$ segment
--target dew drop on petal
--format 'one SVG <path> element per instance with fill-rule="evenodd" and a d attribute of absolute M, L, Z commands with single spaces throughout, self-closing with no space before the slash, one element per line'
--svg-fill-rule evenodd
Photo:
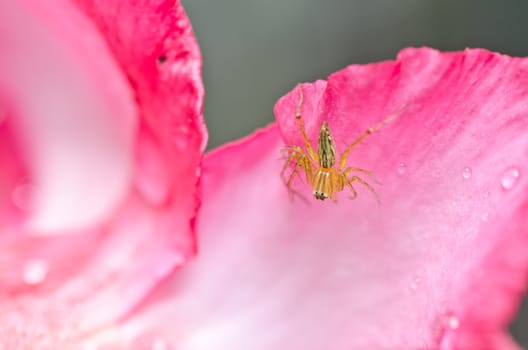
<path fill-rule="evenodd" d="M 508 169 L 504 172 L 504 173 L 501 178 L 501 185 L 503 189 L 507 191 L 512 189 L 515 185 L 520 175 L 520 173 L 518 169 L 513 167 Z"/>
<path fill-rule="evenodd" d="M 20 210 L 27 211 L 31 209 L 32 199 L 34 190 L 34 186 L 28 183 L 24 183 L 15 187 L 12 193 L 11 198 L 14 205 Z"/>
<path fill-rule="evenodd" d="M 437 319 L 438 320 L 435 327 L 435 331 L 438 345 L 438 349 L 447 350 L 453 349 L 454 334 L 456 330 L 460 328 L 460 319 L 452 312 L 446 312 Z"/>
<path fill-rule="evenodd" d="M 176 131 L 177 134 L 188 135 L 191 133 L 189 126 L 182 124 L 175 127 Z"/>
<path fill-rule="evenodd" d="M 183 18 L 179 18 L 176 22 L 176 26 L 179 28 L 186 28 L 188 26 L 188 22 L 187 18 L 181 17 Z"/>
<path fill-rule="evenodd" d="M 48 263 L 44 260 L 38 259 L 33 260 L 29 260 L 24 266 L 23 271 L 23 280 L 26 284 L 31 285 L 36 285 L 42 283 L 45 279 L 48 273 Z"/>
<path fill-rule="evenodd" d="M 471 178 L 472 174 L 472 169 L 468 167 L 465 167 L 462 171 L 462 177 L 467 180 Z"/>
<path fill-rule="evenodd" d="M 400 175 L 404 175 L 405 174 L 407 169 L 406 169 L 407 167 L 405 163 L 401 162 L 401 164 L 400 162 L 397 169 L 397 173 Z"/>
<path fill-rule="evenodd" d="M 410 289 L 413 291 L 416 291 L 418 288 L 421 282 L 421 278 L 419 276 L 415 276 L 412 281 L 410 285 Z"/>
<path fill-rule="evenodd" d="M 443 321 L 444 325 L 447 330 L 455 330 L 459 328 L 460 326 L 460 321 L 458 317 L 453 313 L 451 312 L 447 312 L 443 317 Z"/>
<path fill-rule="evenodd" d="M 460 320 L 456 315 L 456 314 L 451 311 L 445 313 L 441 316 L 439 320 L 440 324 L 439 324 L 441 328 L 445 331 L 452 331 L 458 329 L 460 326 Z"/>

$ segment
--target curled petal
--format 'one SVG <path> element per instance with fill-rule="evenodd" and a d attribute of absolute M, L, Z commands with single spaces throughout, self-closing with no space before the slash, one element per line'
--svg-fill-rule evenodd
<path fill-rule="evenodd" d="M 51 76 L 43 69 L 32 68 L 34 85 L 51 83 L 55 94 L 49 104 L 59 109 L 48 111 L 56 123 L 46 126 L 57 135 L 41 140 L 43 147 L 52 147 L 66 169 L 83 175 L 86 182 L 66 181 L 63 186 L 75 184 L 74 192 L 85 193 L 86 201 L 56 213 L 67 215 L 72 210 L 85 219 L 75 221 L 65 216 L 43 230 L 27 225 L 25 216 L 14 223 L 6 219 L 6 229 L 0 233 L 0 313 L 2 317 L 0 347 L 52 349 L 78 348 L 81 341 L 93 338 L 133 312 L 157 284 L 194 254 L 194 217 L 199 200 L 197 185 L 201 157 L 207 136 L 202 117 L 203 88 L 200 77 L 201 57 L 189 23 L 179 2 L 168 2 L 161 6 L 152 3 L 80 1 L 73 5 L 68 1 L 55 0 L 48 4 L 28 0 L 15 4 L 1 5 L 0 38 L 8 38 L 5 45 L 22 46 L 35 57 L 35 51 L 42 47 L 40 60 L 53 62 L 57 54 L 62 60 L 52 66 L 57 76 Z M 0 88 L 0 108 L 5 100 L 13 103 L 13 124 L 22 131 L 11 144 L 17 151 L 16 160 L 27 154 L 29 159 L 12 166 L 11 174 L 48 172 L 52 164 L 35 162 L 35 144 L 26 139 L 28 130 L 35 131 L 19 114 L 28 112 L 17 98 L 24 92 L 17 81 L 9 85 L 2 80 Z M 109 173 L 124 163 L 110 158 L 121 154 L 127 165 L 123 176 L 117 185 Z M 81 213 L 93 196 L 104 202 L 97 215 Z M 86 102 L 78 113 L 56 107 L 64 102 L 70 108 L 78 99 Z M 24 93 L 41 104 L 46 94 L 40 94 L 32 88 Z M 23 10 L 36 24 L 28 29 L 26 20 L 15 20 Z M 70 198 L 69 187 L 55 188 L 54 195 Z M 15 60 L 0 59 L 6 71 Z M 13 160 L 0 151 L 0 161 Z M 15 80 L 24 72 L 14 71 L 11 76 Z M 126 145 L 115 145 L 122 141 L 120 135 L 126 135 Z M 59 135 L 73 144 L 60 144 Z M 103 176 L 101 187 L 91 188 Z M 99 166 L 92 168 L 91 154 Z M 68 163 L 66 155 L 79 158 Z M 77 122 L 88 114 L 91 119 Z M 104 196 L 98 193 L 110 186 Z M 80 162 L 79 169 L 68 169 Z M 45 186 L 39 184 L 37 190 L 44 191 Z M 91 151 L 104 153 L 97 157 Z M 0 189 L 0 205 L 4 199 Z M 43 232 L 55 235 L 34 235 Z"/>

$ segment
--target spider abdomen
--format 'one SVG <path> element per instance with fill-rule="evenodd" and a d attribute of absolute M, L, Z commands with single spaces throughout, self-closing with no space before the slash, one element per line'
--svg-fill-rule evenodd
<path fill-rule="evenodd" d="M 319 165 L 323 168 L 332 168 L 335 163 L 336 158 L 336 154 L 335 145 L 327 122 L 323 122 L 320 130 L 320 134 L 318 142 L 318 157 Z"/>

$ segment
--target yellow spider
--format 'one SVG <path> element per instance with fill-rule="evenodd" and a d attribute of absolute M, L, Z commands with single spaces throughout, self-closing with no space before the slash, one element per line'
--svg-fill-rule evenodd
<path fill-rule="evenodd" d="M 301 167 L 304 170 L 308 184 L 313 188 L 313 194 L 316 199 L 323 200 L 331 198 L 337 203 L 337 193 L 343 191 L 346 185 L 352 193 L 352 199 L 357 198 L 357 193 L 353 185 L 356 182 L 361 184 L 367 188 L 375 196 L 377 201 L 380 202 L 378 194 L 375 190 L 367 181 L 356 175 L 350 175 L 354 172 L 364 174 L 368 176 L 374 181 L 379 183 L 370 171 L 363 169 L 350 167 L 346 167 L 347 159 L 349 152 L 368 136 L 393 120 L 399 115 L 401 111 L 390 115 L 379 123 L 367 129 L 341 153 L 340 158 L 339 167 L 335 166 L 336 160 L 336 151 L 334 142 L 327 122 L 323 122 L 320 131 L 317 152 L 313 149 L 307 136 L 301 114 L 301 109 L 303 101 L 303 93 L 302 88 L 299 84 L 299 100 L 296 112 L 296 120 L 303 138 L 306 150 L 305 152 L 300 146 L 288 146 L 284 148 L 288 155 L 286 162 L 282 170 L 281 175 L 290 193 L 295 193 L 291 186 L 294 179 Z M 294 163 L 293 169 L 288 179 L 284 176 L 286 171 L 292 162 Z"/>

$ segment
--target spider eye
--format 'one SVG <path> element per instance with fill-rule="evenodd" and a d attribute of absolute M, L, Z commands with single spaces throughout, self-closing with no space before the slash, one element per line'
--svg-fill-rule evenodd
<path fill-rule="evenodd" d="M 328 198 L 328 197 L 325 192 L 314 191 L 314 195 L 316 199 L 324 200 Z"/>

